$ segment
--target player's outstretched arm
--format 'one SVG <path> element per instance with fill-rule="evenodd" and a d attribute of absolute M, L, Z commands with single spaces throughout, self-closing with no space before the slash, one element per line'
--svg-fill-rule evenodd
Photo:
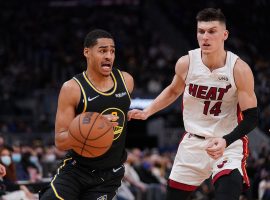
<path fill-rule="evenodd" d="M 75 117 L 75 109 L 79 101 L 80 97 L 80 90 L 79 85 L 74 81 L 76 80 L 71 79 L 63 84 L 58 99 L 58 104 L 55 123 L 55 144 L 58 149 L 62 150 L 66 150 L 70 149 L 69 142 L 69 133 L 68 135 L 69 126 L 71 122 Z"/>
<path fill-rule="evenodd" d="M 179 96 L 183 93 L 185 84 L 185 80 L 188 70 L 189 61 L 189 57 L 187 55 L 182 57 L 177 61 L 175 68 L 175 74 L 173 79 L 170 85 L 165 88 L 155 99 L 148 107 L 143 110 L 134 109 L 134 110 L 129 111 L 128 115 L 128 119 L 136 119 L 145 120 L 152 115 L 157 112 L 165 108 L 175 101 Z"/>

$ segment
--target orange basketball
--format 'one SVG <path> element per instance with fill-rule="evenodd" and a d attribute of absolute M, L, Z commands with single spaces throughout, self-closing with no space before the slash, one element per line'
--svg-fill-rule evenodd
<path fill-rule="evenodd" d="M 113 127 L 107 118 L 96 112 L 86 112 L 81 114 L 80 114 L 74 118 L 69 127 L 69 136 L 71 143 L 70 143 L 73 150 L 80 155 L 86 157 L 97 157 L 107 152 L 107 150 L 111 147 L 113 140 L 114 136 Z"/>

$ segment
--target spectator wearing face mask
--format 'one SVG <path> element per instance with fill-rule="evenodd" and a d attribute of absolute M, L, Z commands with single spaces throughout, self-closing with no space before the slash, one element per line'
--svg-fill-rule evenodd
<path fill-rule="evenodd" d="M 51 147 L 46 147 L 45 150 L 42 161 L 43 171 L 43 176 L 47 178 L 50 177 L 52 177 L 53 174 L 55 174 L 58 167 L 59 161 L 58 163 L 57 158 L 55 152 L 55 147 L 53 146 L 49 146 Z"/>
<path fill-rule="evenodd" d="M 12 155 L 11 157 L 16 169 L 16 174 L 17 180 L 23 181 L 24 180 L 29 180 L 29 175 L 24 169 L 22 162 L 22 156 L 21 147 L 18 145 L 13 145 L 12 149 L 13 149 Z"/>
<path fill-rule="evenodd" d="M 2 184 L 1 182 L 2 190 L 6 192 L 23 191 L 26 197 L 30 199 L 35 199 L 33 193 L 32 194 L 26 186 L 17 184 L 16 169 L 16 168 L 11 156 L 12 156 L 12 148 L 7 146 L 4 146 L 0 148 L 0 164 L 4 166 L 6 170 L 6 174 L 2 179 Z"/>
<path fill-rule="evenodd" d="M 21 160 L 23 172 L 24 171 L 28 177 L 28 180 L 33 183 L 38 182 L 41 180 L 40 165 L 39 160 L 37 156 L 37 155 L 32 154 L 32 152 L 27 151 L 22 154 L 22 160 Z"/>

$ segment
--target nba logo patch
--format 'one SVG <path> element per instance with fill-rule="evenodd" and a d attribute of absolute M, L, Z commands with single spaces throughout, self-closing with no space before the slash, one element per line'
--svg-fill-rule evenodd
<path fill-rule="evenodd" d="M 97 200 L 107 200 L 107 195 L 104 195 L 99 197 L 98 196 Z"/>

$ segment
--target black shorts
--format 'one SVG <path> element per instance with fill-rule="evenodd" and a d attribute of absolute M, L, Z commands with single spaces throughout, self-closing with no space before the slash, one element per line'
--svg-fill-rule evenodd
<path fill-rule="evenodd" d="M 40 191 L 39 195 L 39 199 L 44 200 L 110 200 L 116 195 L 116 190 L 120 187 L 122 178 L 123 178 L 125 170 L 123 165 L 111 169 L 105 170 L 101 170 L 87 169 L 79 166 L 75 159 L 69 158 L 64 160 L 62 164 L 58 169 L 56 175 L 52 179 L 51 183 L 47 187 Z"/>

